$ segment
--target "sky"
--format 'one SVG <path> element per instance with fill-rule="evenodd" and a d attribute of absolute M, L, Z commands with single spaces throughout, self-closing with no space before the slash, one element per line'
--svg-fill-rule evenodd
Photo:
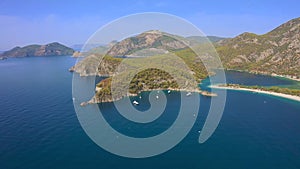
<path fill-rule="evenodd" d="M 127 15 L 146 12 L 160 12 L 172 14 L 185 19 L 195 25 L 207 35 L 212 35 L 224 37 L 233 37 L 245 32 L 252 32 L 258 34 L 264 34 L 291 19 L 300 17 L 300 0 L 275 0 L 271 1 L 257 0 L 249 0 L 245 1 L 239 0 L 188 0 L 184 1 L 170 0 L 163 1 L 159 0 L 139 0 L 135 1 L 131 0 L 124 1 L 112 0 L 27 0 L 0 0 L 0 51 L 8 50 L 16 46 L 23 46 L 31 44 L 44 44 L 52 42 L 59 42 L 68 46 L 76 44 L 82 44 L 96 31 L 104 25 L 114 20 Z"/>

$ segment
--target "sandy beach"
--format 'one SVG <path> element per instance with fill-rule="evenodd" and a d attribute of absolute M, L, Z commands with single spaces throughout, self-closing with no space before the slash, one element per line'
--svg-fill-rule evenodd
<path fill-rule="evenodd" d="M 273 92 L 269 91 L 265 91 L 257 89 L 252 89 L 236 87 L 228 87 L 216 85 L 212 85 L 208 87 L 211 87 L 209 88 L 222 89 L 233 90 L 246 91 L 259 93 L 271 95 L 275 96 L 289 99 L 293 100 L 298 101 L 300 102 L 300 97 L 298 96 L 291 95 L 280 93 Z"/>

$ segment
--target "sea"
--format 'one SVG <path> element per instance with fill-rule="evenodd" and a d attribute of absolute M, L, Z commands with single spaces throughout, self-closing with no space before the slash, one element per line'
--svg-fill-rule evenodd
<path fill-rule="evenodd" d="M 73 74 L 67 70 L 76 63 L 76 59 L 69 56 L 55 56 L 49 57 L 10 58 L 0 62 L 0 169 L 110 169 L 228 169 L 300 169 L 300 102 L 263 94 L 244 91 L 227 90 L 226 103 L 222 118 L 217 128 L 213 134 L 205 143 L 198 144 L 199 131 L 203 127 L 210 105 L 211 97 L 200 96 L 200 106 L 198 115 L 195 123 L 190 131 L 182 141 L 170 150 L 156 156 L 145 158 L 131 158 L 119 156 L 111 153 L 98 146 L 85 132 L 81 126 L 73 105 L 72 94 L 72 80 Z M 155 122 L 144 124 L 137 124 L 126 119 L 118 113 L 113 103 L 102 103 L 98 105 L 107 121 L 115 130 L 131 137 L 147 137 L 154 136 L 166 130 L 172 125 L 178 114 L 180 96 L 178 92 L 172 92 L 167 97 L 168 101 L 165 112 Z M 277 86 L 298 86 L 299 84 L 290 80 L 267 76 L 249 74 L 244 72 L 226 71 L 227 82 L 248 85 Z M 137 108 L 142 111 L 149 109 L 149 99 L 141 99 Z M 210 80 L 206 78 L 200 85 L 202 89 L 209 90 Z M 148 98 L 149 92 L 144 92 L 141 98 Z"/>

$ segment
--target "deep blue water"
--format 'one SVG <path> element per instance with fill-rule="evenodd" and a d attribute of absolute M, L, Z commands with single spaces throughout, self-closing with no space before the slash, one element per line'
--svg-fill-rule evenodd
<path fill-rule="evenodd" d="M 85 134 L 78 121 L 72 102 L 72 73 L 67 71 L 75 62 L 75 58 L 67 57 L 33 57 L 29 58 L 9 59 L 0 62 L 0 169 L 20 168 L 29 169 L 41 168 L 62 169 L 117 168 L 181 169 L 210 168 L 214 169 L 225 168 L 235 169 L 260 168 L 285 169 L 300 168 L 300 103 L 286 99 L 246 92 L 228 91 L 225 110 L 221 121 L 217 129 L 211 138 L 203 144 L 198 143 L 199 131 L 202 127 L 205 120 L 210 103 L 210 98 L 201 96 L 201 104 L 198 118 L 193 128 L 182 142 L 166 153 L 153 157 L 142 159 L 132 159 L 120 157 L 109 153 L 99 147 Z M 146 137 L 158 134 L 168 128 L 177 116 L 178 102 L 179 98 L 178 93 L 174 92 L 168 95 L 168 107 L 165 113 L 156 121 L 143 126 L 124 120 L 116 111 L 112 103 L 106 103 L 98 105 L 103 111 L 103 115 L 113 128 L 130 136 Z M 294 85 L 291 81 L 264 76 L 230 71 L 226 73 L 228 82 L 249 85 Z M 146 99 L 141 101 L 138 109 L 145 110 L 150 106 Z M 203 89 L 210 83 L 206 79 L 202 84 Z M 143 98 L 147 98 L 147 93 L 143 93 Z"/>

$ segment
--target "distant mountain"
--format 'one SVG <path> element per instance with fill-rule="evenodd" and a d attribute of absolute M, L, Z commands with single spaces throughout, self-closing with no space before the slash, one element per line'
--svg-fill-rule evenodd
<path fill-rule="evenodd" d="M 134 36 L 124 39 L 120 42 L 114 41 L 105 46 L 100 46 L 92 49 L 84 54 L 86 57 L 80 62 L 79 62 L 68 70 L 78 72 L 82 76 L 96 75 L 103 76 L 110 76 L 114 74 L 113 70 L 114 71 L 120 60 L 117 58 L 132 57 L 141 57 L 156 56 L 164 54 L 173 53 L 178 51 L 182 51 L 178 54 L 181 55 L 186 52 L 187 55 L 191 56 L 191 60 L 196 59 L 193 58 L 195 53 L 188 48 L 190 44 L 189 40 L 183 37 L 163 32 L 156 30 L 150 30 Z M 204 71 L 198 73 L 198 78 L 204 78 L 207 72 L 203 69 L 203 65 L 197 62 L 190 64 Z M 109 56 L 102 60 L 100 64 L 98 63 L 103 55 Z M 97 68 L 99 65 L 99 69 Z"/>
<path fill-rule="evenodd" d="M 226 39 L 226 38 L 214 36 L 190 36 L 185 38 L 187 39 L 191 42 L 195 42 L 199 44 L 200 43 L 206 43 L 207 41 L 208 40 L 213 43 L 216 42 Z"/>
<path fill-rule="evenodd" d="M 72 55 L 74 52 L 74 50 L 59 43 L 55 42 L 53 43 L 52 43 L 44 45 L 30 45 L 23 47 L 16 47 L 10 50 L 5 52 L 0 55 L 2 57 L 21 57 L 40 56 L 55 56 Z"/>
<path fill-rule="evenodd" d="M 230 39 L 225 39 L 220 41 L 216 43 L 216 48 L 222 60 L 225 67 L 231 69 L 246 70 L 246 71 L 263 73 L 268 74 L 275 74 L 288 75 L 296 77 L 300 77 L 300 18 L 296 18 L 285 23 L 268 33 L 262 35 L 258 35 L 251 33 L 246 32 L 234 38 Z"/>
<path fill-rule="evenodd" d="M 108 50 L 107 54 L 111 56 L 125 56 L 123 55 L 130 56 L 150 56 L 168 53 L 170 51 L 175 51 L 183 49 L 189 46 L 197 46 L 209 42 L 217 42 L 226 38 L 211 36 L 197 36 L 183 37 L 163 32 L 156 30 L 151 30 L 132 37 L 127 38 L 115 44 Z"/>
<path fill-rule="evenodd" d="M 296 18 L 263 35 L 258 35 L 247 32 L 233 38 L 223 38 L 211 36 L 206 37 L 196 36 L 191 36 L 186 38 L 157 31 L 148 31 L 135 36 L 124 39 L 120 42 L 116 42 L 112 47 L 108 48 L 101 47 L 94 53 L 107 54 L 114 57 L 119 56 L 149 56 L 165 54 L 171 51 L 176 51 L 185 50 L 189 44 L 189 46 L 198 45 L 199 49 L 205 49 L 205 40 L 209 39 L 214 44 L 224 66 L 226 69 L 242 70 L 257 73 L 285 75 L 296 78 L 300 78 L 300 18 Z M 89 64 L 82 64 L 81 68 L 87 68 Z M 82 72 L 82 71 L 74 69 L 78 72 Z"/>
<path fill-rule="evenodd" d="M 105 46 L 106 45 L 92 44 L 75 44 L 69 47 L 73 49 L 76 51 L 86 52 L 94 48 L 101 46 Z M 84 50 L 83 48 L 84 46 Z M 82 51 L 83 50 L 85 51 Z"/>
<path fill-rule="evenodd" d="M 180 41 L 176 40 L 177 36 L 169 34 L 155 30 L 151 30 L 140 34 L 136 36 L 130 37 L 125 39 L 120 42 L 118 42 L 114 45 L 108 50 L 107 54 L 111 56 L 138 55 L 134 53 L 138 51 L 140 55 L 141 54 L 143 53 L 147 55 L 151 55 L 153 51 L 155 54 L 160 53 L 166 53 L 171 50 L 172 51 L 185 48 L 187 47 L 187 45 Z M 148 51 L 143 51 L 144 49 Z"/>

